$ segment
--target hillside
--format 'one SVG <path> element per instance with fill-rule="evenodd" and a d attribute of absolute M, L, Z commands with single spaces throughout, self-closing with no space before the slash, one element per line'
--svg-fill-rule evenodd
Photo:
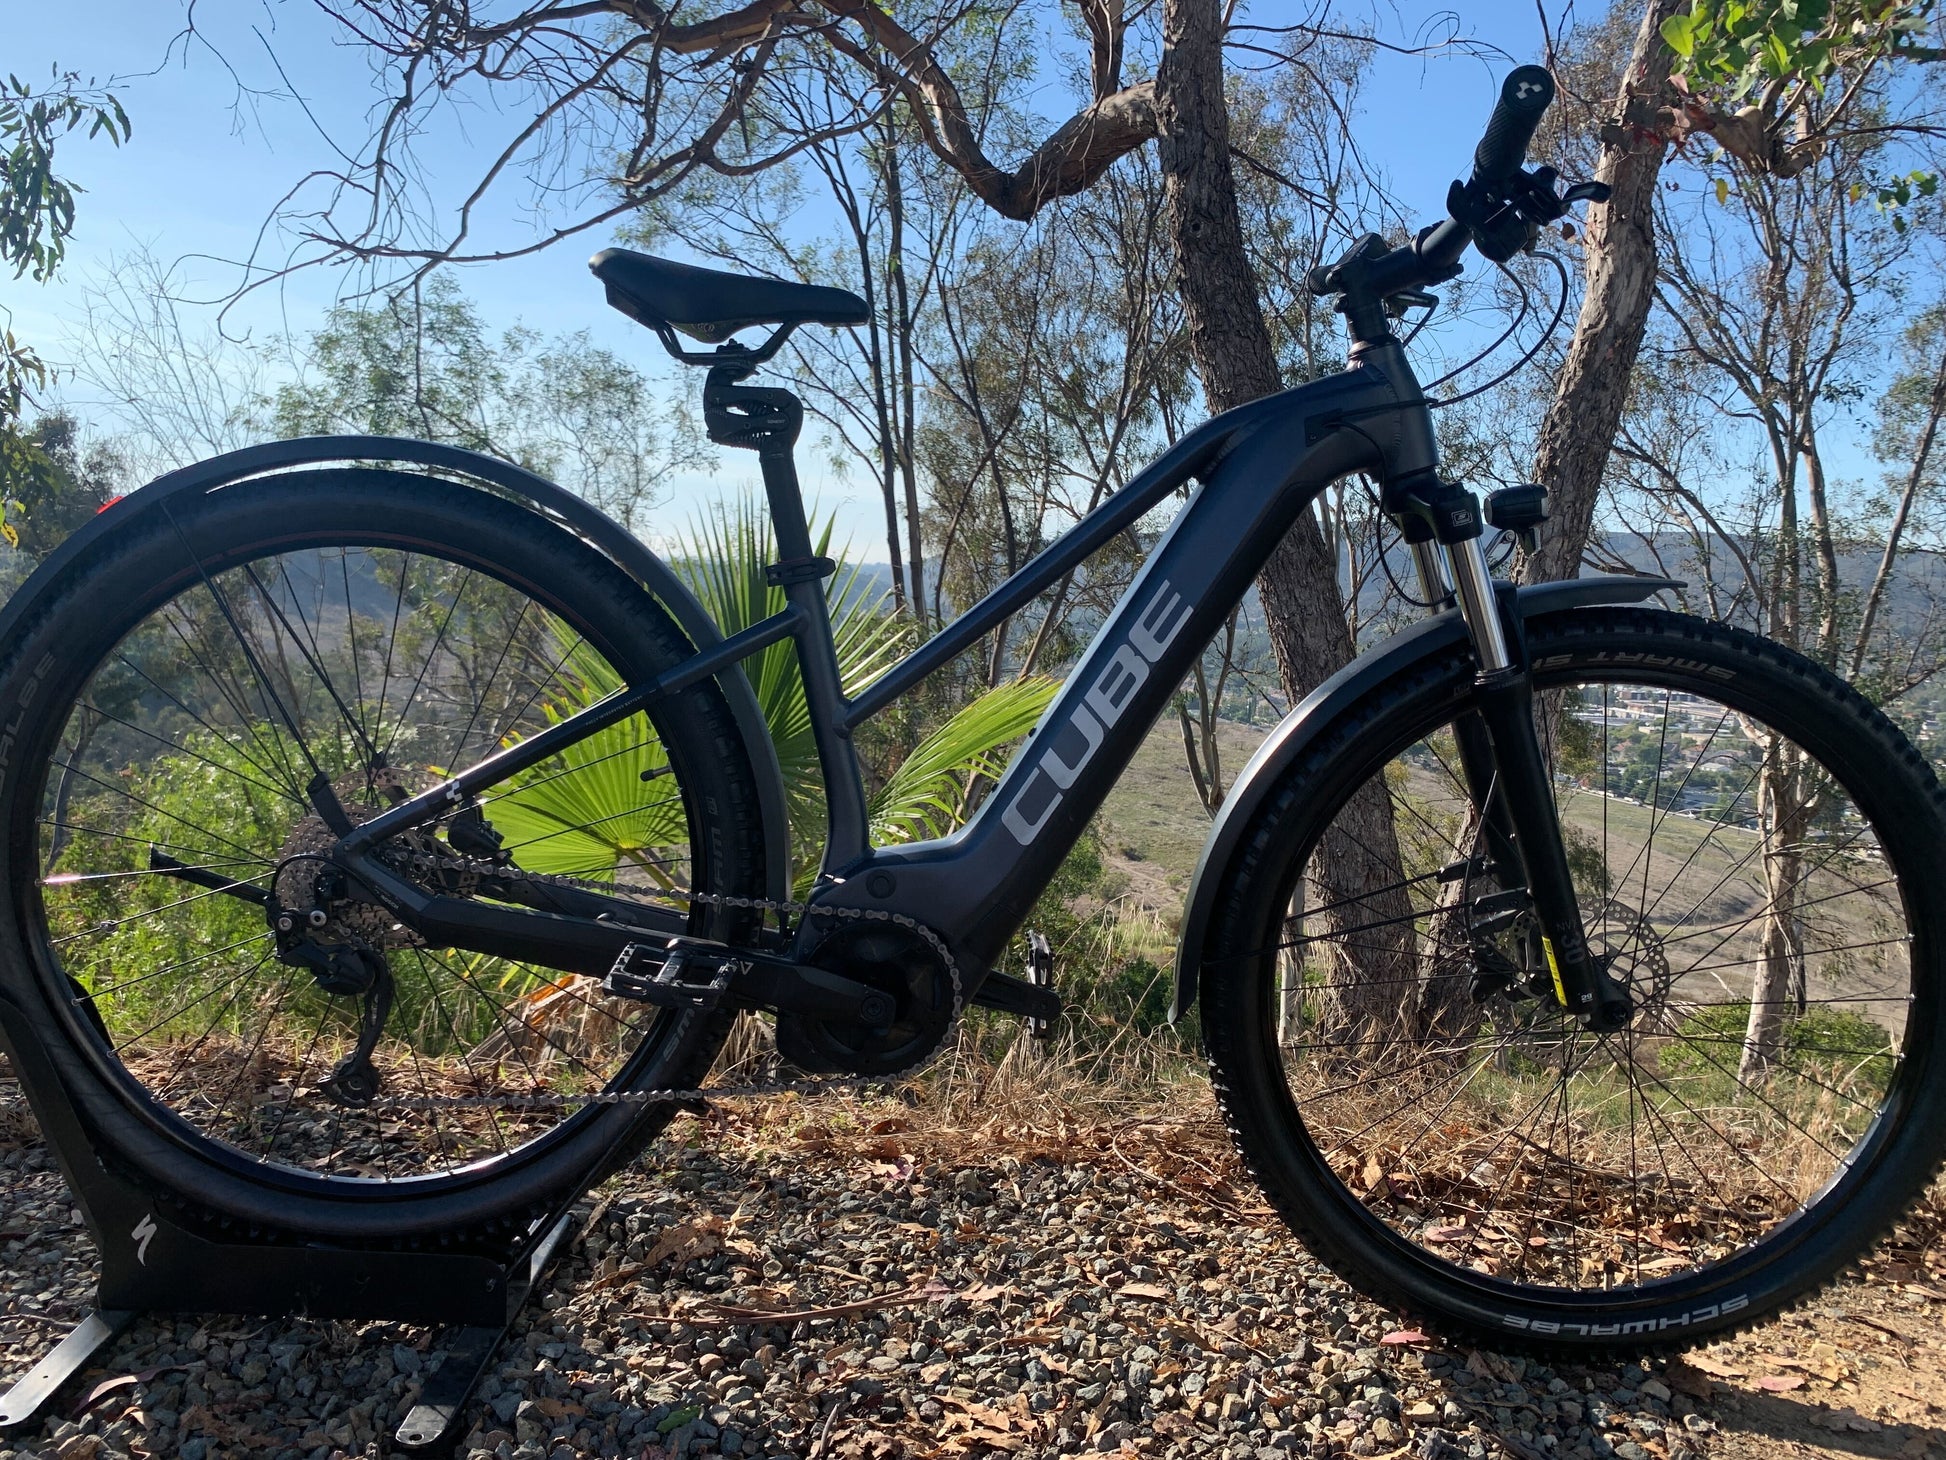
<path fill-rule="evenodd" d="M 1212 824 L 1200 802 L 1185 760 L 1177 722 L 1170 715 L 1153 727 L 1129 768 L 1110 795 L 1100 817 L 1105 861 L 1126 877 L 1130 896 L 1145 910 L 1157 914 L 1166 926 L 1175 926 L 1198 856 Z M 1221 726 L 1225 786 L 1233 783 L 1266 732 L 1261 728 L 1226 722 Z"/>

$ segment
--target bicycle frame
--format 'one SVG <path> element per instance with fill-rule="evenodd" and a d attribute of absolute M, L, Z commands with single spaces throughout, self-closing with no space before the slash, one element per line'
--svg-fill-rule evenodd
<path fill-rule="evenodd" d="M 361 854 L 399 831 L 431 822 L 467 797 L 644 708 L 658 697 L 716 675 L 745 656 L 790 637 L 799 656 L 828 803 L 827 846 L 812 905 L 893 909 L 919 919 L 944 936 L 976 987 L 1135 753 L 1170 697 L 1295 521 L 1332 480 L 1361 469 L 1386 482 L 1433 472 L 1436 452 L 1427 406 L 1401 346 L 1389 340 L 1356 346 L 1349 369 L 1220 415 L 1192 432 L 1008 580 L 856 697 L 843 697 L 824 596 L 789 451 L 797 428 L 760 450 L 786 581 L 787 607 L 648 683 L 623 690 L 344 834 L 340 847 L 381 897 L 435 933 L 490 936 L 502 947 L 536 951 L 587 942 L 586 966 L 597 967 L 619 934 L 615 925 L 575 930 L 577 919 L 426 896 Z M 865 791 L 850 733 L 1075 568 L 1192 479 L 1200 481 L 1051 705 L 970 822 L 946 838 L 879 848 L 869 846 Z M 1439 572 L 1441 555 L 1484 669 L 1504 668 L 1507 652 L 1478 536 L 1436 551 L 1427 543 L 1414 549 L 1422 579 Z M 786 394 L 744 387 L 744 394 L 774 406 Z M 639 904 L 619 904 L 638 928 L 644 923 Z"/>

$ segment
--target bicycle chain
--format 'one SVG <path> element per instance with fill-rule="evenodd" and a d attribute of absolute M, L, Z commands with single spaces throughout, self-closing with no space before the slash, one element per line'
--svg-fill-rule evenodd
<path fill-rule="evenodd" d="M 926 941 L 943 960 L 951 980 L 952 1000 L 948 1024 L 931 1050 L 900 1070 L 869 1076 L 816 1076 L 744 1084 L 564 1095 L 542 1092 L 503 1096 L 379 1096 L 364 1108 L 386 1106 L 396 1109 L 524 1109 L 592 1105 L 699 1104 L 714 1100 L 794 1093 L 813 1094 L 853 1092 L 896 1075 L 920 1074 L 953 1042 L 964 1007 L 963 983 L 957 962 L 942 936 L 913 917 L 886 909 L 821 906 L 783 900 L 670 889 L 662 894 L 689 903 L 778 915 L 780 919 L 810 915 L 892 923 L 913 932 Z M 539 873 L 480 859 L 411 852 L 401 859 L 411 871 L 553 884 L 620 898 L 630 894 L 609 884 L 557 874 Z"/>

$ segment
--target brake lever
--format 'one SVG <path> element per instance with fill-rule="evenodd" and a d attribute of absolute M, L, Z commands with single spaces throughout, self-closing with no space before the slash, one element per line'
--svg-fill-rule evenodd
<path fill-rule="evenodd" d="M 1449 192 L 1448 207 L 1451 215 L 1468 223 L 1481 255 L 1499 264 L 1533 247 L 1540 229 L 1565 217 L 1577 202 L 1606 202 L 1612 194 L 1610 185 L 1595 181 L 1579 182 L 1557 192 L 1558 172 L 1543 164 L 1518 174 L 1501 192 L 1482 194 L 1474 186 L 1455 182 Z"/>

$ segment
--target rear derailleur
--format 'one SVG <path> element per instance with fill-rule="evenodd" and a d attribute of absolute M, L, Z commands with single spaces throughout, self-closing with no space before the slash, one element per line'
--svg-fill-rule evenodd
<path fill-rule="evenodd" d="M 394 1001 L 395 983 L 385 953 L 356 939 L 326 943 L 305 935 L 289 940 L 279 939 L 279 957 L 285 963 L 309 969 L 319 989 L 332 996 L 360 998 L 358 1036 L 353 1049 L 320 1085 L 321 1092 L 339 1104 L 358 1108 L 372 1103 L 379 1093 L 381 1078 L 372 1058 Z"/>

